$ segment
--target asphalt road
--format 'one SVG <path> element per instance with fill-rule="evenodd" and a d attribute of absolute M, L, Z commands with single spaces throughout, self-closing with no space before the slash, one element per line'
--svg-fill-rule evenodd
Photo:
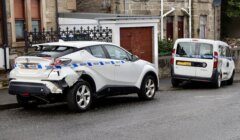
<path fill-rule="evenodd" d="M 174 91 L 163 91 L 158 93 L 153 101 L 139 101 L 136 95 L 132 95 L 117 97 L 112 97 L 100 100 L 91 111 L 83 113 L 73 113 L 69 112 L 65 104 L 46 106 L 41 107 L 35 110 L 24 110 L 20 108 L 0 111 L 0 139 L 3 140 L 46 140 L 71 140 L 69 139 L 83 140 L 87 139 L 92 140 L 113 140 L 117 139 L 124 140 L 130 140 L 134 139 L 141 140 L 152 140 L 150 139 L 162 140 L 236 140 L 240 139 L 240 84 L 235 84 L 232 86 L 225 86 L 220 89 L 213 89 L 206 87 L 206 85 L 197 86 L 189 85 L 193 88 L 187 88 Z"/>

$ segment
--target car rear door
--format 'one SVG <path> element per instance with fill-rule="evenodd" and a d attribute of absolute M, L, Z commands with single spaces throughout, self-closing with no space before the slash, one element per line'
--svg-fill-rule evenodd
<path fill-rule="evenodd" d="M 174 59 L 174 74 L 177 75 L 182 76 L 195 77 L 196 75 L 196 67 L 193 66 L 193 63 L 196 62 L 196 58 L 194 58 L 195 52 L 195 46 L 189 41 L 185 42 L 178 42 L 174 48 L 176 48 L 176 53 Z"/>

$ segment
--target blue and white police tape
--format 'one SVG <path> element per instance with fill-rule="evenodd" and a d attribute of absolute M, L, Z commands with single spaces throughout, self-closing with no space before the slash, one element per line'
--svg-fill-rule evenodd
<path fill-rule="evenodd" d="M 33 69 L 60 69 L 64 67 L 69 67 L 69 66 L 73 68 L 77 68 L 82 66 L 86 66 L 90 67 L 97 66 L 112 65 L 117 64 L 123 64 L 126 62 L 122 60 L 123 61 L 107 61 L 91 62 L 75 63 L 70 64 L 66 65 L 60 65 L 52 66 L 46 65 L 48 66 L 39 64 L 38 65 L 26 64 L 15 64 L 15 67 L 18 68 Z"/>

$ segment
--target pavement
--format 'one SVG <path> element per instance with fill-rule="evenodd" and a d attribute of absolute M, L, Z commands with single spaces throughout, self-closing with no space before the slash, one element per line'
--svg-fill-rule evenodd
<path fill-rule="evenodd" d="M 8 93 L 8 89 L 6 88 L 4 89 L 0 89 L 0 110 L 2 110 L 14 108 L 19 107 L 16 101 L 16 97 L 12 95 L 9 95 Z M 171 79 L 170 78 L 163 78 L 165 79 L 160 79 L 159 82 L 160 88 L 159 86 L 160 91 L 167 91 L 178 90 L 182 89 L 181 87 L 176 89 L 177 88 L 172 88 L 171 81 Z M 239 73 L 235 75 L 234 83 L 240 83 L 240 73 Z"/>
<path fill-rule="evenodd" d="M 155 99 L 150 101 L 140 101 L 136 94 L 130 95 L 110 97 L 102 99 L 96 103 L 92 109 L 87 112 L 81 113 L 73 113 L 68 110 L 66 104 L 50 105 L 37 108 L 33 110 L 25 110 L 21 108 L 8 109 L 0 111 L 0 139 L 5 140 L 64 140 L 68 139 L 79 140 L 131 140 L 203 140 L 240 140 L 240 93 L 239 89 L 240 83 L 235 83 L 231 86 L 224 86 L 218 89 L 214 89 L 204 84 L 195 85 L 189 84 L 188 88 L 183 88 L 183 90 L 160 91 L 156 93 Z"/>

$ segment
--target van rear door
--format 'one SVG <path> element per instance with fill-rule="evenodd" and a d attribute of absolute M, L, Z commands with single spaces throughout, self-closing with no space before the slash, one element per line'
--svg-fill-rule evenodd
<path fill-rule="evenodd" d="M 213 73 L 214 58 L 212 57 L 214 56 L 213 53 L 213 44 L 203 43 L 196 43 L 197 52 L 197 56 L 198 56 L 196 60 L 198 65 L 195 67 L 197 68 L 196 71 L 196 77 L 207 78 L 211 78 Z"/>
<path fill-rule="evenodd" d="M 196 50 L 195 46 L 192 42 L 188 41 L 190 42 L 179 42 L 176 47 L 175 45 L 176 51 L 175 49 L 176 53 L 174 59 L 174 74 L 177 75 L 183 76 L 194 77 L 196 76 L 196 67 L 194 67 L 194 63 L 196 62 L 196 58 L 194 57 L 196 54 Z"/>

